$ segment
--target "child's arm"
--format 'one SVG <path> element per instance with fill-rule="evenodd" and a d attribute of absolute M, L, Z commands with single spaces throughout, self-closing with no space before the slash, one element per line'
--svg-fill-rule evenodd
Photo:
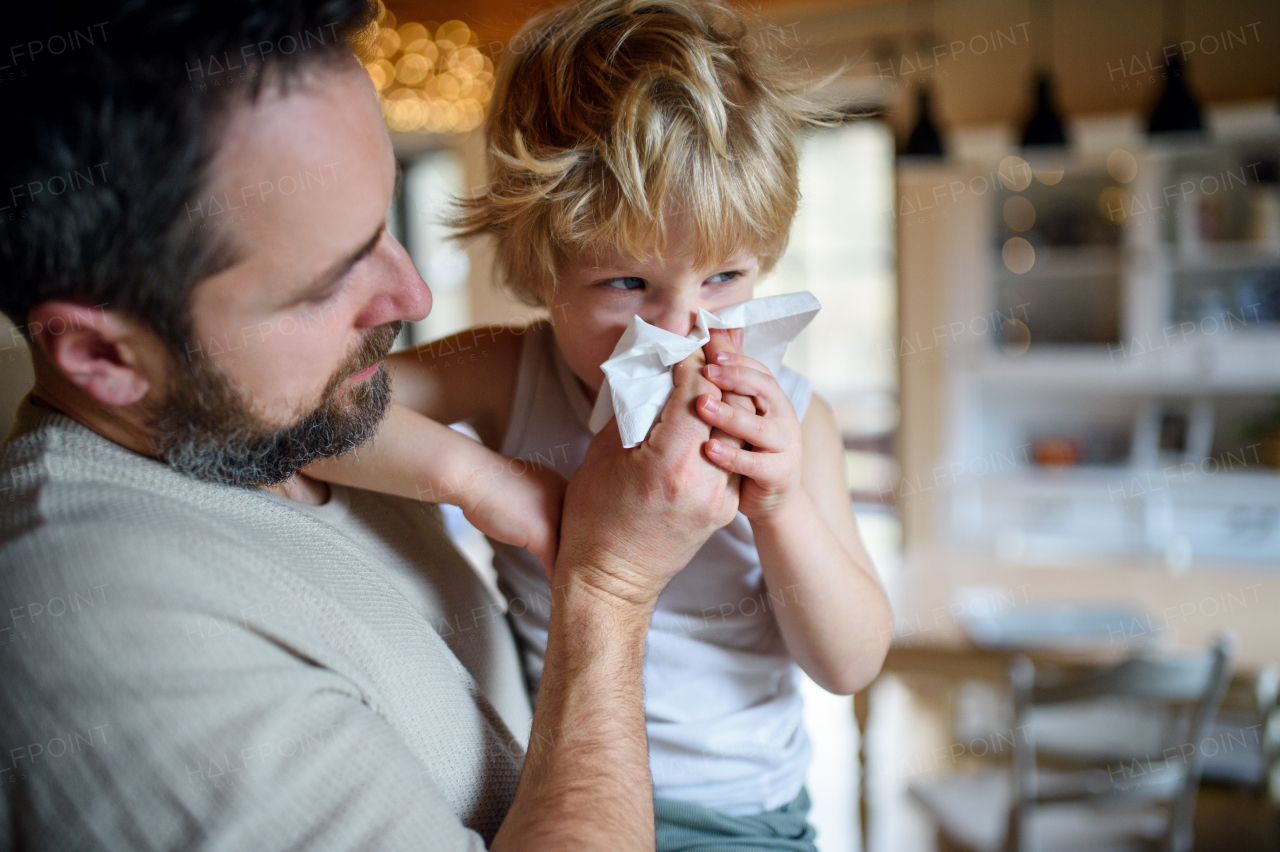
<path fill-rule="evenodd" d="M 711 425 L 750 444 L 749 449 L 737 449 L 714 438 L 706 443 L 708 457 L 723 469 L 743 475 L 739 508 L 750 520 L 777 619 L 789 652 L 813 680 L 833 693 L 850 694 L 866 686 L 879 671 L 889 645 L 892 621 L 888 602 L 857 531 L 843 476 L 842 444 L 834 415 L 828 405 L 815 394 L 802 424 L 782 389 L 765 366 L 737 352 L 724 334 L 714 333 L 708 351 L 707 377 L 720 389 L 755 398 L 755 413 L 704 396 L 698 400 L 699 414 Z"/>
<path fill-rule="evenodd" d="M 549 572 L 555 561 L 565 481 L 555 472 L 530 463 L 515 463 L 491 449 L 499 446 L 508 421 L 521 337 L 506 328 L 478 328 L 393 355 L 387 360 L 392 372 L 393 404 L 373 440 L 352 453 L 315 463 L 304 471 L 314 478 L 420 500 L 458 505 L 472 524 L 494 539 L 531 550 Z M 441 424 L 465 421 L 470 422 L 485 441 L 483 445 Z"/>
<path fill-rule="evenodd" d="M 530 462 L 516 462 L 453 430 L 394 402 L 370 443 L 339 457 L 324 459 L 306 468 L 307 476 L 431 503 L 450 503 L 461 508 L 468 521 L 485 535 L 531 551 L 550 575 L 559 543 L 559 520 L 564 499 L 564 478 L 552 470 Z"/>
<path fill-rule="evenodd" d="M 394 402 L 372 441 L 351 453 L 313 463 L 305 472 L 314 478 L 414 499 L 460 506 L 469 522 L 490 537 L 517 546 L 523 546 L 536 556 L 550 575 L 556 556 L 565 482 L 556 472 L 529 462 L 515 463 L 467 436 L 427 418 Z"/>
<path fill-rule="evenodd" d="M 485 445 L 495 451 L 500 450 L 513 401 L 523 333 L 499 325 L 470 329 L 448 337 L 393 354 L 386 361 L 391 372 L 393 398 L 412 410 L 445 425 L 465 421 L 476 430 Z"/>

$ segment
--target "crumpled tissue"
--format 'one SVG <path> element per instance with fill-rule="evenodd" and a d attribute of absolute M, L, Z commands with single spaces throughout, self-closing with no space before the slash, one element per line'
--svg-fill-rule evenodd
<path fill-rule="evenodd" d="M 787 345 L 805 328 L 822 306 L 808 291 L 749 300 L 714 313 L 700 309 L 693 329 L 686 338 L 647 323 L 638 316 L 634 316 L 609 359 L 601 366 L 605 376 L 590 419 L 590 428 L 597 433 L 616 415 L 624 448 L 632 448 L 643 441 L 674 389 L 673 367 L 710 341 L 710 329 L 743 329 L 743 353 L 767 366 L 774 375 L 779 371 Z"/>

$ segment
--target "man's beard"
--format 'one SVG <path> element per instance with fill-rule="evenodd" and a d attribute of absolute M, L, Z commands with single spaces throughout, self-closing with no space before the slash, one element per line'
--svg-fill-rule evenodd
<path fill-rule="evenodd" d="M 318 406 L 293 424 L 282 428 L 268 424 L 250 410 L 244 397 L 225 375 L 201 358 L 190 363 L 179 356 L 180 368 L 160 409 L 149 424 L 156 439 L 156 454 L 174 470 L 202 480 L 240 486 L 270 485 L 284 481 L 315 460 L 348 453 L 372 437 L 390 405 L 390 383 L 385 364 L 363 382 L 343 388 L 345 380 L 385 358 L 399 334 L 402 325 L 399 321 L 378 327 L 327 384 Z"/>

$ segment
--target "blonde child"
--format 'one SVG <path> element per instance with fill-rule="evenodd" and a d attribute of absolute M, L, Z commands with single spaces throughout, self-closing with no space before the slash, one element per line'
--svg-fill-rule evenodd
<path fill-rule="evenodd" d="M 495 563 L 535 697 L 545 648 L 563 478 L 572 477 L 593 437 L 586 423 L 603 378 L 601 369 L 632 316 L 685 336 L 699 307 L 713 312 L 751 298 L 753 286 L 781 255 L 798 201 L 797 136 L 820 116 L 767 45 L 726 8 L 697 0 L 596 0 L 551 11 L 529 22 L 503 58 L 487 128 L 491 174 L 488 186 L 457 218 L 462 233 L 495 237 L 497 267 L 516 294 L 549 309 L 549 320 L 523 331 L 487 327 L 390 357 L 396 404 L 369 448 L 312 469 L 321 478 L 459 506 L 494 541 Z M 799 374 L 785 368 L 776 376 L 741 352 L 723 331 L 706 347 L 706 375 L 723 393 L 698 399 L 697 413 L 717 430 L 704 447 L 709 461 L 741 477 L 739 516 L 714 535 L 665 590 L 652 619 L 645 662 L 645 699 L 659 848 L 813 849 L 804 781 L 811 748 L 803 727 L 797 665 L 825 689 L 848 695 L 872 680 L 883 661 L 890 621 L 887 602 L 859 538 L 844 482 L 841 440 L 832 411 Z M 483 446 L 439 424 L 471 422 Z"/>

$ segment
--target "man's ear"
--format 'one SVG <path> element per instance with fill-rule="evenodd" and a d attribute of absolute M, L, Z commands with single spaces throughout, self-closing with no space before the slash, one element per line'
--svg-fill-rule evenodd
<path fill-rule="evenodd" d="M 102 404 L 120 407 L 132 405 L 142 400 L 151 388 L 142 351 L 154 347 L 142 338 L 152 333 L 119 312 L 63 301 L 48 301 L 38 305 L 29 312 L 28 323 L 35 344 L 43 350 L 49 360 L 75 385 Z"/>

